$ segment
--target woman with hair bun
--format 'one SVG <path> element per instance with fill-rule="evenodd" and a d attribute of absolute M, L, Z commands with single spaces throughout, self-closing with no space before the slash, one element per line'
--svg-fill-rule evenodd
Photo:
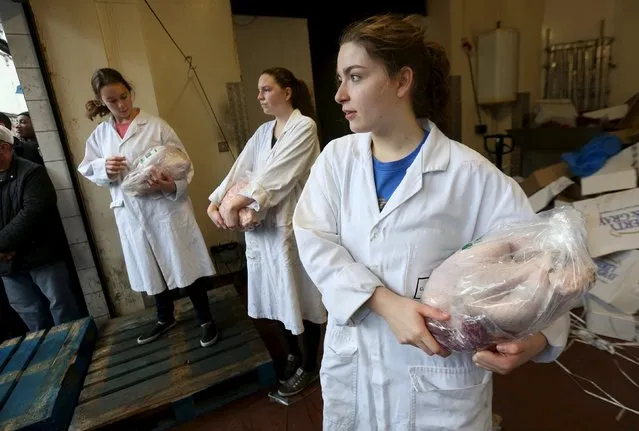
<path fill-rule="evenodd" d="M 447 352 L 431 337 L 424 319 L 447 320 L 448 314 L 421 303 L 422 289 L 432 270 L 450 255 L 503 221 L 528 219 L 535 216 L 522 189 L 477 152 L 445 136 L 438 126 L 444 121 L 448 99 L 449 62 L 442 47 L 425 39 L 424 30 L 410 17 L 377 16 L 352 24 L 342 36 L 337 63 L 338 88 L 335 96 L 353 133 L 330 142 L 316 161 L 292 219 L 303 266 L 320 291 L 329 316 L 320 373 L 324 405 L 324 430 L 427 430 L 486 431 L 491 430 L 492 372 L 506 373 L 530 360 L 545 362 L 554 360 L 564 348 L 568 332 L 568 318 L 561 318 L 544 331 L 519 342 L 498 344 L 495 351 L 468 353 Z"/>
<path fill-rule="evenodd" d="M 122 181 L 136 159 L 151 148 L 161 145 L 172 145 L 179 148 L 186 154 L 184 146 L 172 128 L 163 120 L 134 107 L 132 85 L 116 70 L 104 67 L 93 74 L 91 81 L 94 98 L 86 103 L 87 117 L 91 120 L 97 117 L 109 117 L 96 127 L 87 140 L 85 156 L 77 170 L 94 184 L 110 188 L 111 203 L 119 233 L 131 288 L 137 292 L 145 292 L 155 298 L 158 320 L 154 325 L 144 331 L 136 340 L 140 345 L 152 342 L 175 326 L 172 290 L 184 287 L 192 302 L 201 328 L 200 346 L 207 348 L 218 340 L 218 330 L 212 317 L 206 290 L 211 285 L 214 268 L 201 232 L 196 222 L 187 189 L 194 175 L 192 164 L 185 179 L 174 179 L 161 172 L 155 172 L 148 181 L 146 191 L 140 196 L 131 196 L 122 190 Z"/>
<path fill-rule="evenodd" d="M 292 227 L 292 218 L 294 210 L 312 165 L 320 151 L 312 99 L 307 85 L 286 68 L 275 67 L 264 70 L 258 80 L 258 99 L 264 113 L 275 118 L 260 126 L 249 140 L 225 179 L 210 196 L 209 216 L 219 229 L 248 230 L 245 234 L 248 281 L 248 313 L 250 317 L 277 320 L 286 344 L 287 357 L 278 377 L 282 384 L 278 390 L 279 395 L 285 397 L 297 394 L 318 379 L 317 359 L 321 338 L 321 324 L 326 323 L 326 313 L 318 291 L 301 265 Z M 297 342 L 301 340 L 302 350 Z"/>

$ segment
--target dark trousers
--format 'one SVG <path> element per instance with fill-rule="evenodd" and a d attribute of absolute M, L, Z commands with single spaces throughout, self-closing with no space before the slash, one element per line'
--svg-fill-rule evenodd
<path fill-rule="evenodd" d="M 289 354 L 302 358 L 302 367 L 305 372 L 314 372 L 317 367 L 317 360 L 321 338 L 321 325 L 305 320 L 303 320 L 304 332 L 298 336 L 293 335 L 291 331 L 287 330 L 280 321 L 279 325 L 284 337 Z M 301 341 L 303 352 L 300 349 L 299 341 Z"/>
<path fill-rule="evenodd" d="M 210 322 L 213 320 L 207 297 L 207 286 L 211 281 L 210 277 L 203 277 L 198 279 L 192 284 L 185 289 L 193 305 L 198 321 L 202 324 Z M 174 321 L 174 311 L 173 292 L 167 289 L 162 292 L 153 296 L 155 300 L 156 304 L 158 320 L 164 323 L 169 323 Z"/>

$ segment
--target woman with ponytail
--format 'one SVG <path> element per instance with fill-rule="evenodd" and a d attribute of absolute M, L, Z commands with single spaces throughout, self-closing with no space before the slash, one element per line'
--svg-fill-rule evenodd
<path fill-rule="evenodd" d="M 424 31 L 414 18 L 383 15 L 352 24 L 343 34 L 337 61 L 338 88 L 334 99 L 340 104 L 353 133 L 328 143 L 316 162 L 295 211 L 293 223 L 302 263 L 319 290 L 329 315 L 320 374 L 323 398 L 325 430 L 414 430 L 487 431 L 491 430 L 492 372 L 507 373 L 530 360 L 552 362 L 564 348 L 568 332 L 566 315 L 541 332 L 521 341 L 498 344 L 494 349 L 474 353 L 448 352 L 437 343 L 427 329 L 425 318 L 444 321 L 450 316 L 419 301 L 431 271 L 454 252 L 502 222 L 530 219 L 535 216 L 522 189 L 477 152 L 445 136 L 438 126 L 444 121 L 448 98 L 449 62 L 442 47 L 425 39 Z"/>
<path fill-rule="evenodd" d="M 186 152 L 184 146 L 173 129 L 163 120 L 134 107 L 132 86 L 118 71 L 108 68 L 96 70 L 91 80 L 94 99 L 86 103 L 87 117 L 91 120 L 97 117 L 109 117 L 96 127 L 87 140 L 85 156 L 78 169 L 81 174 L 95 184 L 109 188 L 112 200 L 110 206 L 113 210 L 119 233 L 131 288 L 137 292 L 145 292 L 155 299 L 158 319 L 156 324 L 146 329 L 136 341 L 140 344 L 152 342 L 176 325 L 172 289 L 184 288 L 192 301 L 201 329 L 200 345 L 207 348 L 218 340 L 218 330 L 211 314 L 206 291 L 211 284 L 214 270 L 204 239 L 195 219 L 187 188 L 194 175 L 193 166 L 185 179 L 174 179 L 161 172 L 156 173 L 149 179 L 147 192 L 140 196 L 132 196 L 122 191 L 122 181 L 136 159 L 150 149 L 160 145 L 174 145 Z"/>
<path fill-rule="evenodd" d="M 245 233 L 248 276 L 248 314 L 253 318 L 264 318 L 278 321 L 287 345 L 288 356 L 278 378 L 282 384 L 278 392 L 285 397 L 297 394 L 317 379 L 317 358 L 320 342 L 320 325 L 326 322 L 326 314 L 318 291 L 301 265 L 292 227 L 292 218 L 294 210 L 311 168 L 320 151 L 313 105 L 308 87 L 285 68 L 275 67 L 263 71 L 258 82 L 258 100 L 266 114 L 273 116 L 274 120 L 262 124 L 248 142 L 224 180 L 210 196 L 209 216 L 219 229 L 240 229 L 240 211 L 251 209 L 257 226 Z M 238 194 L 227 193 L 233 186 L 245 182 L 248 177 L 248 181 Z M 303 348 L 298 345 L 298 336 Z"/>

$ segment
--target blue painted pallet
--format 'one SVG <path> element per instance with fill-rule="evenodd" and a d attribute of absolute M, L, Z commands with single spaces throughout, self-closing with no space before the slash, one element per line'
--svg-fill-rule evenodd
<path fill-rule="evenodd" d="M 0 430 L 24 429 L 37 430 L 64 430 L 68 429 L 89 364 L 97 337 L 97 330 L 92 318 L 87 318 L 57 326 L 49 330 L 30 333 L 24 337 L 9 340 L 0 345 Z"/>
<path fill-rule="evenodd" d="M 72 428 L 77 431 L 90 430 L 111 426 L 131 428 L 130 423 L 144 419 L 143 429 L 158 429 L 149 415 L 168 416 L 171 425 L 189 420 L 198 415 L 219 407 L 237 398 L 275 384 L 275 378 L 272 361 L 265 346 L 233 287 L 229 286 L 209 291 L 209 298 L 213 314 L 220 329 L 220 340 L 213 346 L 202 348 L 199 343 L 200 329 L 193 312 L 191 303 L 186 297 L 175 302 L 178 325 L 164 336 L 149 344 L 137 345 L 137 336 L 157 320 L 154 308 L 134 315 L 112 319 L 103 326 L 72 422 Z"/>

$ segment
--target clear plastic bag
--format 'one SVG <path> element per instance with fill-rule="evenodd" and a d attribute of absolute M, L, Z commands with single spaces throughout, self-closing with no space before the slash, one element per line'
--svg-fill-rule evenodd
<path fill-rule="evenodd" d="M 439 344 L 452 351 L 471 352 L 487 348 L 498 342 L 517 340 L 544 329 L 558 317 L 581 303 L 583 295 L 593 287 L 596 279 L 596 265 L 588 253 L 584 218 L 580 212 L 569 205 L 541 213 L 532 221 L 508 224 L 495 229 L 452 255 L 433 271 L 424 289 L 422 303 L 450 312 L 450 319 L 444 323 L 427 319 L 428 329 Z"/>
<path fill-rule="evenodd" d="M 250 184 L 250 180 L 252 175 L 251 172 L 247 172 L 238 179 L 228 190 L 225 194 L 220 204 L 219 210 L 222 211 L 228 206 L 233 198 L 243 193 Z M 240 209 L 238 213 L 239 221 L 239 231 L 250 231 L 256 228 L 260 223 L 259 216 L 255 210 L 248 207 Z"/>
<path fill-rule="evenodd" d="M 153 173 L 166 175 L 170 177 L 174 180 L 179 180 L 186 179 L 191 167 L 191 162 L 186 153 L 180 148 L 174 145 L 158 145 L 150 148 L 137 157 L 133 163 L 130 171 L 123 180 L 121 186 L 124 192 L 133 196 L 139 196 L 147 193 L 149 187 L 147 183 Z"/>

